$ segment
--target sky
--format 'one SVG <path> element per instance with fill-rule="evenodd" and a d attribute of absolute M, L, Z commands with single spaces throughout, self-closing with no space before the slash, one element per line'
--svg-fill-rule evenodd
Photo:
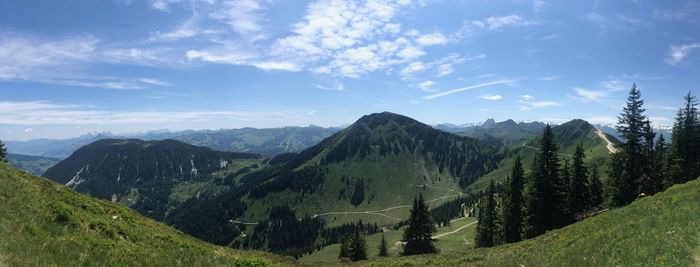
<path fill-rule="evenodd" d="M 387 111 L 406 115 L 428 124 L 480 122 L 488 118 L 559 123 L 579 117 L 593 123 L 614 124 L 633 82 L 641 89 L 647 113 L 656 126 L 670 126 L 685 94 L 697 91 L 700 81 L 700 1 L 561 1 L 545 0 L 475 1 L 387 0 L 354 1 L 212 0 L 120 0 L 18 1 L 0 0 L 0 139 L 68 138 L 91 132 L 125 133 L 160 129 L 179 130 L 320 125 L 325 126 L 347 125 L 365 114 Z"/>

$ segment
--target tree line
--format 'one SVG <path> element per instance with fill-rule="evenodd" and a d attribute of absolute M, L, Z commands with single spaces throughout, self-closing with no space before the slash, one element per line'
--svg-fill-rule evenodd
<path fill-rule="evenodd" d="M 516 156 L 512 171 L 504 184 L 507 190 L 497 190 L 493 180 L 484 195 L 478 200 L 477 209 L 478 224 L 474 243 L 478 247 L 487 247 L 528 239 L 575 222 L 604 209 L 624 206 L 641 197 L 648 196 L 664 190 L 674 184 L 687 182 L 700 176 L 700 124 L 695 96 L 689 93 L 684 98 L 684 105 L 678 110 L 669 146 L 662 134 L 657 135 L 653 130 L 650 118 L 646 115 L 640 90 L 633 84 L 625 106 L 619 117 L 616 129 L 621 135 L 620 144 L 616 145 L 617 153 L 613 153 L 607 172 L 608 178 L 605 184 L 600 180 L 598 164 L 584 164 L 586 156 L 582 144 L 577 145 L 572 161 L 559 159 L 557 146 L 550 126 L 546 125 L 538 145 L 539 150 L 527 175 L 524 171 L 520 156 Z"/>

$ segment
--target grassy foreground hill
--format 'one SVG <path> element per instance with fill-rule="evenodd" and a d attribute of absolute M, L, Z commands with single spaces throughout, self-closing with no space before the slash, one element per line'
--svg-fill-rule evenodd
<path fill-rule="evenodd" d="M 76 265 L 101 266 L 259 266 L 292 265 L 292 260 L 280 256 L 259 252 L 239 251 L 227 248 L 214 246 L 186 235 L 163 224 L 143 217 L 135 212 L 122 206 L 79 194 L 63 186 L 50 181 L 15 169 L 4 163 L 0 163 L 0 237 L 0 266 L 72 266 Z"/>
<path fill-rule="evenodd" d="M 481 266 L 691 266 L 700 264 L 700 179 L 683 184 L 676 185 L 654 196 L 643 198 L 626 207 L 615 209 L 558 230 L 551 231 L 539 237 L 521 242 L 487 249 L 464 249 L 460 252 L 399 258 L 378 259 L 364 264 L 371 266 L 462 266 L 466 265 Z"/>

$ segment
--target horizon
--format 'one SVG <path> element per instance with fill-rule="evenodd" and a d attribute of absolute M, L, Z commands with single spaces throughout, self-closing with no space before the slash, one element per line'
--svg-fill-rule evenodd
<path fill-rule="evenodd" d="M 564 3 L 516 0 L 496 3 L 485 1 L 377 1 L 361 2 L 331 1 L 287 2 L 283 1 L 115 0 L 94 2 L 78 1 L 67 3 L 32 1 L 0 2 L 0 86 L 5 94 L 0 102 L 0 140 L 66 139 L 92 132 L 130 133 L 166 129 L 171 131 L 306 126 L 337 127 L 351 123 L 363 115 L 388 110 L 433 126 L 442 123 L 462 124 L 480 122 L 486 119 L 560 123 L 579 118 L 594 124 L 614 125 L 633 82 L 641 89 L 647 113 L 656 127 L 670 127 L 684 95 L 700 84 L 697 74 L 700 58 L 700 4 L 692 1 L 665 1 L 659 4 L 625 0 L 617 3 L 578 1 Z"/>

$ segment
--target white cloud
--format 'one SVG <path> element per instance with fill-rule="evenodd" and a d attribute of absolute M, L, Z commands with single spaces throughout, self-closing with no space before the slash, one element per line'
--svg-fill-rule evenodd
<path fill-rule="evenodd" d="M 495 94 L 486 94 L 488 95 L 483 95 L 478 97 L 479 99 L 483 99 L 493 101 L 497 101 L 502 99 L 502 96 Z"/>
<path fill-rule="evenodd" d="M 147 84 L 159 86 L 171 86 L 171 83 L 157 79 L 153 78 L 141 78 L 137 80 L 139 81 L 146 84 Z"/>
<path fill-rule="evenodd" d="M 322 90 L 333 91 L 344 91 L 345 89 L 343 85 L 339 83 L 337 83 L 332 86 L 325 86 L 317 84 L 313 86 L 315 87 Z"/>
<path fill-rule="evenodd" d="M 694 50 L 700 47 L 700 43 L 691 43 L 693 44 L 672 45 L 669 49 L 668 55 L 666 59 L 666 62 L 671 65 L 677 65 L 683 62 L 688 55 Z"/>
<path fill-rule="evenodd" d="M 606 91 L 589 90 L 584 88 L 577 87 L 573 89 L 581 99 L 585 101 L 600 101 L 604 99 L 608 96 L 608 92 Z"/>
<path fill-rule="evenodd" d="M 61 104 L 45 101 L 11 102 L 5 101 L 0 103 L 0 124 L 17 125 L 125 125 L 151 125 L 157 123 L 207 122 L 211 121 L 224 122 L 241 122 L 246 123 L 275 120 L 282 122 L 293 118 L 297 119 L 303 114 L 292 114 L 284 112 L 253 112 L 231 111 L 121 111 L 97 109 L 89 106 L 65 104 Z"/>
<path fill-rule="evenodd" d="M 27 128 L 22 131 L 26 134 L 31 134 L 33 133 L 33 129 L 31 128 Z"/>
<path fill-rule="evenodd" d="M 529 101 L 520 101 L 521 105 L 520 110 L 526 111 L 524 110 L 541 109 L 554 107 L 558 107 L 562 105 L 557 102 L 551 101 L 535 101 L 537 102 Z"/>
<path fill-rule="evenodd" d="M 411 74 L 425 70 L 427 67 L 425 64 L 419 61 L 415 61 L 417 62 L 413 62 L 401 70 L 401 74 L 404 78 L 408 78 Z"/>
<path fill-rule="evenodd" d="M 260 33 L 263 28 L 261 25 L 263 19 L 262 16 L 263 6 L 256 0 L 229 0 L 221 2 L 221 5 L 216 8 L 219 9 L 210 14 L 211 18 L 222 21 L 230 26 L 232 30 L 247 38 L 251 36 L 253 40 L 262 39 L 267 37 Z"/>
<path fill-rule="evenodd" d="M 504 84 L 509 84 L 515 81 L 516 80 L 497 80 L 495 81 L 487 82 L 474 85 L 455 89 L 430 95 L 422 97 L 424 98 L 422 99 L 430 100 L 441 97 L 446 96 L 468 90 L 470 90 L 478 88 Z"/>
<path fill-rule="evenodd" d="M 524 94 L 526 95 L 522 95 L 521 98 L 525 101 L 530 101 L 534 99 L 536 97 L 530 96 L 532 95 Z"/>
<path fill-rule="evenodd" d="M 435 90 L 431 89 L 434 85 L 435 84 L 432 80 L 428 80 L 418 84 L 418 88 L 419 88 L 424 91 L 429 92 L 436 92 Z"/>
<path fill-rule="evenodd" d="M 290 62 L 267 61 L 266 61 L 262 62 L 252 63 L 252 65 L 260 69 L 265 70 L 272 70 L 289 71 L 293 72 L 300 71 L 301 67 L 294 63 Z"/>
<path fill-rule="evenodd" d="M 622 81 L 618 80 L 610 80 L 606 81 L 603 81 L 602 83 L 602 87 L 610 91 L 623 91 L 628 89 L 623 83 Z"/>
<path fill-rule="evenodd" d="M 317 111 L 315 110 L 313 110 L 308 113 L 307 114 L 308 116 L 312 116 L 316 114 Z"/>
<path fill-rule="evenodd" d="M 447 37 L 445 36 L 441 33 L 434 33 L 432 34 L 428 34 L 419 36 L 416 40 L 416 42 L 420 45 L 424 46 L 439 45 L 447 43 L 448 41 Z"/>
<path fill-rule="evenodd" d="M 546 77 L 542 77 L 538 78 L 538 80 L 547 81 L 555 81 L 561 79 L 561 76 L 544 76 Z"/>
<path fill-rule="evenodd" d="M 495 16 L 486 18 L 482 20 L 475 20 L 471 21 L 470 25 L 474 28 L 478 29 L 495 30 L 509 26 L 527 26 L 532 25 L 537 23 L 531 20 L 527 20 L 518 15 L 508 15 L 506 16 Z"/>
<path fill-rule="evenodd" d="M 547 4 L 545 1 L 541 0 L 533 0 L 532 4 L 532 8 L 534 13 L 540 13 L 544 8 Z"/>
<path fill-rule="evenodd" d="M 594 12 L 588 12 L 582 17 L 585 19 L 598 24 L 602 24 L 606 22 L 606 20 L 604 16 L 598 13 Z"/>
<path fill-rule="evenodd" d="M 403 6 L 408 4 L 404 1 L 369 1 L 362 3 L 351 1 L 336 0 L 338 1 L 320 1 L 309 4 L 303 20 L 293 26 L 293 34 L 276 40 L 272 47 L 272 56 L 285 58 L 298 64 L 307 67 L 315 72 L 357 78 L 366 73 L 377 71 L 390 71 L 397 65 L 405 65 L 427 54 L 416 43 L 400 35 L 401 25 L 393 21 L 395 16 Z M 437 42 L 435 38 L 425 41 Z"/>

